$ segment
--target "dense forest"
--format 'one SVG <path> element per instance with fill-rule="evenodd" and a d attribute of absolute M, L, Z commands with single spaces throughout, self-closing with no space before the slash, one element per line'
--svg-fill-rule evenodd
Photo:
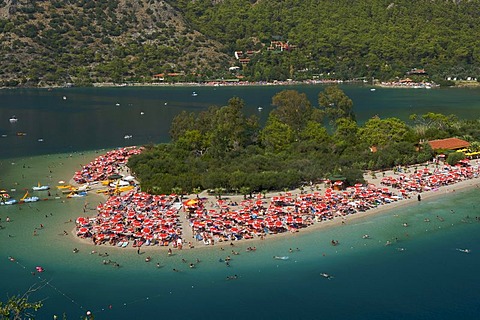
<path fill-rule="evenodd" d="M 70 83 L 87 86 L 93 82 L 151 82 L 153 74 L 178 74 L 175 78 L 164 77 L 164 81 L 205 81 L 219 79 L 240 78 L 251 81 L 298 80 L 330 78 L 341 79 L 372 79 L 389 80 L 404 76 L 411 68 L 425 69 L 430 79 L 440 82 L 448 76 L 463 78 L 469 77 L 480 78 L 480 1 L 384 0 L 310 0 L 306 1 L 284 0 L 100 0 L 35 1 L 31 0 L 0 0 L 0 86 L 40 86 Z M 235 57 L 234 52 L 243 52 Z"/>
<path fill-rule="evenodd" d="M 264 128 L 260 127 L 256 116 L 246 117 L 243 112 L 244 102 L 238 98 L 231 98 L 226 106 L 213 106 L 199 114 L 183 112 L 174 119 L 171 126 L 172 143 L 148 146 L 142 154 L 130 158 L 128 165 L 140 180 L 143 190 L 154 193 L 185 192 L 189 193 L 207 189 L 220 193 L 233 192 L 245 194 L 298 187 L 330 178 L 343 179 L 348 185 L 363 181 L 363 172 L 425 162 L 432 159 L 433 153 L 428 143 L 422 143 L 429 140 L 456 136 L 469 141 L 475 150 L 479 149 L 480 133 L 480 120 L 461 120 L 452 115 L 432 113 L 411 116 L 410 125 L 396 118 L 381 119 L 376 116 L 360 126 L 355 120 L 355 115 L 352 111 L 353 101 L 338 87 L 332 86 L 319 93 L 315 107 L 305 95 L 294 90 L 282 90 L 271 99 L 275 109 L 270 113 Z M 449 155 L 447 161 L 453 163 L 464 158 L 462 153 L 444 151 Z"/>

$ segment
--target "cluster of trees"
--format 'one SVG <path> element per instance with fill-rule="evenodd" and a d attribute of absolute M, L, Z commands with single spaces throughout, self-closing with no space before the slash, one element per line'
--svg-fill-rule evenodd
<path fill-rule="evenodd" d="M 233 0 L 215 1 L 207 0 L 127 1 L 113 0 L 27 1 L 23 2 L 0 0 L 0 54 L 5 58 L 0 63 L 0 86 L 48 84 L 71 82 L 81 85 L 97 82 L 151 81 L 151 76 L 156 73 L 185 72 L 185 81 L 202 81 L 232 77 L 227 69 L 237 62 L 232 55 L 237 50 L 257 52 L 240 72 L 247 81 L 266 81 L 291 79 L 302 80 L 318 77 L 345 79 L 359 78 L 388 80 L 404 76 L 407 71 L 415 67 L 426 69 L 432 79 L 438 82 L 448 76 L 463 78 L 469 76 L 478 77 L 480 72 L 480 23 L 479 0 L 467 1 L 433 1 L 337 0 L 284 1 L 270 0 Z M 265 50 L 272 40 L 282 40 L 294 46 L 291 51 Z"/>
<path fill-rule="evenodd" d="M 470 141 L 480 141 L 480 122 L 476 120 L 459 120 L 455 117 L 432 113 L 419 116 L 412 115 L 412 126 L 396 118 L 381 119 L 376 116 L 359 126 L 352 111 L 353 102 L 338 86 L 330 86 L 318 94 L 318 106 L 313 106 L 305 94 L 292 90 L 281 91 L 272 98 L 272 103 L 276 108 L 270 113 L 265 125 L 261 127 L 256 116 L 246 117 L 242 111 L 244 104 L 240 98 L 231 98 L 224 107 L 213 106 L 199 114 L 182 112 L 173 120 L 171 128 L 172 143 L 147 146 L 145 152 L 130 159 L 128 165 L 141 181 L 143 190 L 154 193 L 186 192 L 190 193 L 205 189 L 230 191 L 245 194 L 267 190 L 282 190 L 296 187 L 334 176 L 343 176 L 348 184 L 363 182 L 363 171 L 391 168 L 395 166 L 421 163 L 431 159 L 434 154 L 428 144 L 421 141 L 454 136 L 459 136 Z"/>

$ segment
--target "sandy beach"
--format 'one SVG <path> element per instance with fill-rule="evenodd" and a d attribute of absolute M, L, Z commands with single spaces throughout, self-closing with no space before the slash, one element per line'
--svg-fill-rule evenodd
<path fill-rule="evenodd" d="M 478 178 L 464 180 L 448 185 L 421 192 L 409 192 L 403 199 L 379 205 L 374 208 L 361 212 L 335 217 L 326 221 L 316 221 L 307 227 L 295 229 L 295 232 L 288 231 L 259 236 L 248 239 L 243 238 L 235 240 L 235 244 L 254 247 L 259 241 L 268 241 L 315 232 L 321 232 L 322 229 L 338 227 L 355 221 L 359 219 L 363 219 L 406 206 L 417 205 L 421 203 L 417 196 L 420 195 L 422 201 L 447 195 L 467 189 L 478 187 Z M 148 251 L 189 250 L 216 248 L 229 245 L 231 240 L 217 241 L 209 244 L 196 240 L 191 223 L 184 208 L 179 210 L 178 223 L 182 232 L 181 237 L 183 244 L 179 248 L 171 243 L 167 246 L 153 245 L 148 246 Z M 385 188 L 381 181 L 387 178 L 398 178 L 399 173 L 391 170 L 374 173 L 365 173 L 364 177 L 366 184 L 378 188 Z M 92 250 L 103 250 L 103 248 L 114 248 L 118 250 L 138 250 L 138 247 L 129 246 L 125 247 L 119 247 L 107 244 L 94 245 L 91 238 L 83 238 L 73 235 L 71 239 L 75 242 L 91 246 Z M 215 210 L 219 208 L 217 203 L 218 199 L 204 191 L 198 195 L 205 205 L 205 210 Z M 284 192 L 276 192 L 263 195 L 256 195 L 255 199 L 260 199 L 266 207 L 274 198 L 287 194 Z M 439 164 L 429 163 L 431 164 L 416 165 L 404 169 L 406 173 L 415 171 L 419 169 L 427 169 L 432 172 L 439 168 Z M 224 202 L 239 203 L 245 200 L 243 195 L 226 195 L 221 197 Z M 294 198 L 309 193 L 304 189 L 297 189 L 287 192 L 290 197 Z M 312 191 L 324 193 L 328 187 L 323 185 L 307 187 Z M 127 166 L 122 166 L 119 171 L 124 175 L 128 175 L 130 171 Z M 196 199 L 197 195 L 189 195 L 181 199 L 184 203 L 189 199 Z M 103 193 L 98 195 L 101 202 L 107 201 L 108 196 Z M 104 186 L 99 184 L 93 186 L 91 193 Z M 71 229 L 71 235 L 77 234 L 78 227 Z M 397 194 L 399 189 L 389 188 L 392 194 Z M 79 186 L 73 179 L 69 183 Z M 142 250 L 147 248 L 142 246 Z"/>

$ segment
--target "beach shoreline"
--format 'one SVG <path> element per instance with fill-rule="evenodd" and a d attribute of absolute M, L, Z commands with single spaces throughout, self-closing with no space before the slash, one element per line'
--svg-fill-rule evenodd
<path fill-rule="evenodd" d="M 419 204 L 423 201 L 433 200 L 437 197 L 446 196 L 450 195 L 454 193 L 469 190 L 478 187 L 479 179 L 475 177 L 427 191 L 411 193 L 408 198 L 402 199 L 389 203 L 383 204 L 371 209 L 365 211 L 334 218 L 326 221 L 315 222 L 307 227 L 296 229 L 296 232 L 287 231 L 267 235 L 260 237 L 257 236 L 251 239 L 240 239 L 233 241 L 217 241 L 208 245 L 196 240 L 187 217 L 179 216 L 182 232 L 183 248 L 179 249 L 171 243 L 167 246 L 157 245 L 141 246 L 141 251 L 164 252 L 173 249 L 177 251 L 197 249 L 215 249 L 232 244 L 241 247 L 254 246 L 265 241 L 275 241 L 275 239 L 284 239 L 290 237 L 300 236 L 316 232 L 330 228 L 337 228 L 347 224 L 354 223 L 361 219 L 366 219 L 401 208 Z M 83 238 L 76 236 L 76 227 L 71 230 L 72 238 L 72 244 L 76 243 L 89 246 L 93 251 L 107 249 L 116 248 L 120 251 L 130 252 L 139 248 L 130 245 L 126 247 L 119 247 L 115 245 L 102 244 L 98 245 L 93 243 L 91 238 Z M 394 177 L 399 174 L 392 170 L 389 170 L 376 174 L 374 178 L 368 171 L 363 175 L 367 185 L 373 185 L 378 188 L 382 188 L 381 180 L 386 177 Z M 206 209 L 214 209 L 214 205 L 217 200 L 216 196 L 208 195 L 205 191 L 198 196 L 206 201 Z M 239 202 L 245 199 L 243 195 L 228 195 L 222 197 L 224 201 Z M 274 197 L 281 196 L 285 192 L 273 192 L 265 195 L 262 199 L 263 202 L 268 202 Z M 415 165 L 405 169 L 407 172 L 418 167 L 424 167 L 433 171 L 437 166 L 432 163 L 425 165 Z M 300 189 L 296 189 L 288 192 L 293 197 L 299 196 L 307 192 Z M 109 198 L 104 194 L 98 194 L 100 200 L 106 201 Z M 188 195 L 182 200 L 194 199 L 197 195 Z M 392 192 L 398 192 L 398 190 L 393 189 Z M 185 211 L 181 209 L 180 212 L 184 213 Z M 417 198 L 420 194 L 421 199 Z M 72 178 L 72 183 L 75 183 Z"/>

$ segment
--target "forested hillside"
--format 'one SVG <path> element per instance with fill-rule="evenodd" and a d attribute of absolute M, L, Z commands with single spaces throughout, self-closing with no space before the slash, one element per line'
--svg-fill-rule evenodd
<path fill-rule="evenodd" d="M 80 85 L 96 82 L 150 81 L 155 73 L 178 73 L 181 81 L 200 81 L 241 76 L 250 81 L 268 80 L 331 78 L 350 79 L 359 78 L 387 80 L 403 76 L 413 68 L 425 69 L 430 78 L 437 81 L 447 76 L 478 77 L 480 72 L 480 0 L 465 1 L 399 0 L 201 0 L 64 0 L 44 1 L 22 0 L 0 0 L 0 85 L 8 86 L 25 85 L 29 86 L 59 84 L 71 82 Z M 228 69 L 232 67 L 239 67 L 234 72 Z"/>

